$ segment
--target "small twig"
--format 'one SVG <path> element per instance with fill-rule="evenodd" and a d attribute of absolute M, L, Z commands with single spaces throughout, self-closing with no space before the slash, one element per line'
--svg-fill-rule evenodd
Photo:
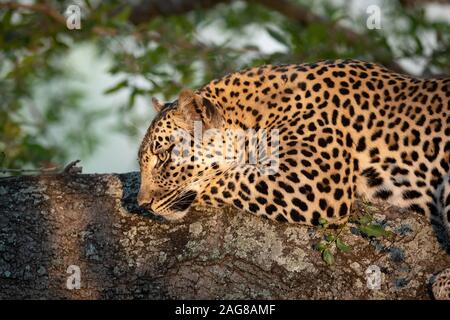
<path fill-rule="evenodd" d="M 347 227 L 349 222 L 348 223 L 348 219 L 346 222 L 342 224 L 337 232 L 336 237 L 337 238 L 338 238 L 346 227 Z"/>
<path fill-rule="evenodd" d="M 66 166 L 62 172 L 63 173 L 74 174 L 78 174 L 82 172 L 82 167 L 75 166 L 80 162 L 80 160 L 76 160 L 71 162 L 67 165 Z"/>
<path fill-rule="evenodd" d="M 31 169 L 14 169 L 4 168 L 0 168 L 0 173 L 27 173 L 25 172 L 32 173 L 51 172 L 55 171 L 56 173 L 58 168 L 56 167 L 52 167 L 54 168 L 49 168 Z"/>
<path fill-rule="evenodd" d="M 28 173 L 47 174 L 78 174 L 82 172 L 82 167 L 75 166 L 81 161 L 79 160 L 75 160 L 66 165 L 62 171 L 60 166 L 50 168 L 28 169 L 16 169 L 4 168 L 0 168 L 0 173 L 15 173 L 24 174 Z"/>
<path fill-rule="evenodd" d="M 332 241 L 326 241 L 326 243 L 325 245 L 327 249 L 331 249 L 332 244 L 335 243 L 340 236 L 343 231 L 348 225 L 348 219 L 346 222 L 339 226 L 339 228 L 336 232 L 334 236 L 335 239 Z M 322 231 L 324 231 L 324 235 L 327 236 L 327 234 L 325 234 L 325 230 Z"/>

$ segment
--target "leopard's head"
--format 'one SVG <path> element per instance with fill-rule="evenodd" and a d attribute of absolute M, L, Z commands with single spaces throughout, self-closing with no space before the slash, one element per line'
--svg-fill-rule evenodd
<path fill-rule="evenodd" d="M 190 206 L 203 190 L 205 183 L 220 171 L 219 165 L 212 161 L 204 161 L 208 159 L 208 151 L 204 150 L 203 146 L 199 146 L 194 137 L 197 130 L 221 129 L 223 121 L 222 116 L 217 108 L 211 101 L 197 93 L 187 90 L 183 90 L 175 102 L 162 104 L 153 98 L 153 104 L 157 112 L 156 116 L 150 125 L 140 147 L 138 156 L 140 164 L 141 182 L 138 198 L 138 204 L 152 212 L 169 220 L 181 219 L 187 213 Z"/>

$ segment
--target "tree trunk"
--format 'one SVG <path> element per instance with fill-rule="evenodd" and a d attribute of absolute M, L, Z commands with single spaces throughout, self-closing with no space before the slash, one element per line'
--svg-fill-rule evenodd
<path fill-rule="evenodd" d="M 314 246 L 323 236 L 323 231 L 306 227 L 273 222 L 229 209 L 208 209 L 194 210 L 182 221 L 174 223 L 164 221 L 140 210 L 135 199 L 139 183 L 139 173 L 116 175 L 75 175 L 71 174 L 28 176 L 0 179 L 0 298 L 113 299 L 147 298 L 152 299 L 183 298 L 302 299 L 429 298 L 429 284 L 434 274 L 450 265 L 450 258 L 437 242 L 434 230 L 423 217 L 406 213 L 386 219 L 381 213 L 374 216 L 396 234 L 392 240 L 370 240 L 362 236 L 354 225 L 347 226 L 340 237 L 353 248 L 349 253 L 336 252 L 334 266 L 327 266 Z M 367 285 L 366 268 L 377 265 L 381 271 L 381 289 L 370 289 Z M 80 268 L 80 289 L 73 288 L 74 265 Z"/>

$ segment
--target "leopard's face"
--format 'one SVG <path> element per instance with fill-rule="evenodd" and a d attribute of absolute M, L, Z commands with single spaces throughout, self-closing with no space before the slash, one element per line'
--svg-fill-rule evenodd
<path fill-rule="evenodd" d="M 205 182 L 219 170 L 218 165 L 207 160 L 195 145 L 194 135 L 195 121 L 199 122 L 204 125 L 205 121 L 211 123 L 210 119 L 203 119 L 198 107 L 202 100 L 195 101 L 195 95 L 190 91 L 181 94 L 177 101 L 160 105 L 154 101 L 159 112 L 151 124 L 144 138 L 139 151 L 139 158 L 141 177 L 141 183 L 138 198 L 139 205 L 168 220 L 176 220 L 185 216 L 192 204 L 202 191 Z"/>

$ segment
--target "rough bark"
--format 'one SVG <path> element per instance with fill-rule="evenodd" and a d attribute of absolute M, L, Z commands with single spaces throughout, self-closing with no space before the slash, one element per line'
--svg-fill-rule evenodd
<path fill-rule="evenodd" d="M 229 209 L 215 210 L 210 209 L 194 210 L 182 221 L 169 223 L 142 211 L 136 206 L 136 194 L 139 183 L 139 173 L 116 175 L 74 175 L 70 174 L 31 176 L 0 179 L 0 298 L 31 298 L 118 299 L 141 298 L 159 299 L 172 298 L 245 298 L 307 299 L 410 298 L 429 299 L 429 281 L 439 271 L 450 265 L 450 259 L 438 243 L 433 229 L 423 217 L 406 213 L 386 219 L 381 213 L 375 216 L 397 234 L 393 240 L 369 240 L 363 237 L 351 225 L 343 231 L 342 238 L 353 247 L 350 253 L 336 253 L 336 264 L 328 268 L 314 247 L 323 235 L 321 231 L 311 228 L 273 222 Z M 380 266 L 382 273 L 382 285 L 380 290 L 367 289 L 365 271 L 370 264 Z M 75 264 L 81 268 L 81 289 L 73 290 L 66 289 L 67 267 Z"/>

